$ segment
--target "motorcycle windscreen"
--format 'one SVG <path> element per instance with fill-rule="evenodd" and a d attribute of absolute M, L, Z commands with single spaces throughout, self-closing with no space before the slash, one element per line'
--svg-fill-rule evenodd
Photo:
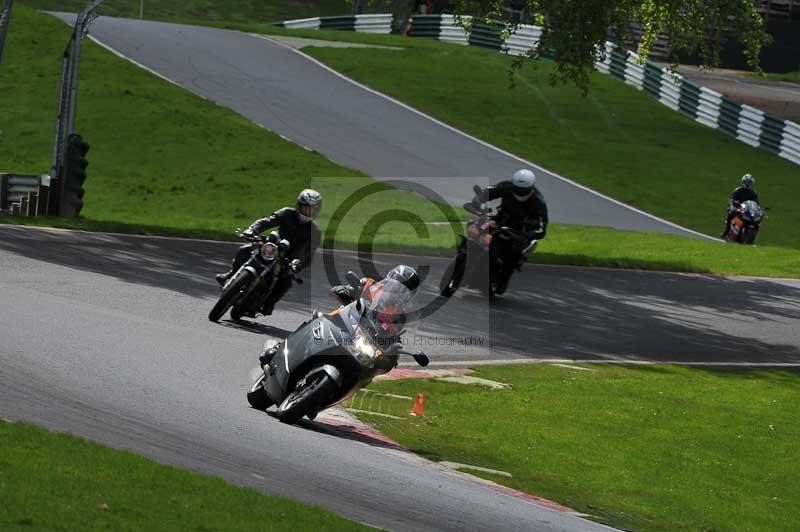
<path fill-rule="evenodd" d="M 415 322 L 413 308 L 414 294 L 402 283 L 394 279 L 385 279 L 367 286 L 361 294 L 361 298 L 367 301 L 367 309 L 366 316 L 377 335 L 387 337 L 396 335 L 405 330 Z"/>

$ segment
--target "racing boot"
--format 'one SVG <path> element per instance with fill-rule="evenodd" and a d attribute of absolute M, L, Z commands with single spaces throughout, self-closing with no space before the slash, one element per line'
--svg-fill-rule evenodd
<path fill-rule="evenodd" d="M 219 286 L 224 286 L 230 278 L 232 276 L 233 272 L 229 271 L 225 273 L 217 274 L 215 277 L 216 281 L 221 285 Z"/>

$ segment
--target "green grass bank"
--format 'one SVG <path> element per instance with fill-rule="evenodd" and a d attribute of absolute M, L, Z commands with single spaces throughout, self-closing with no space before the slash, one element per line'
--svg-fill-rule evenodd
<path fill-rule="evenodd" d="M 482 367 L 473 375 L 513 385 L 509 390 L 495 391 L 481 386 L 417 380 L 382 382 L 369 386 L 373 390 L 412 397 L 425 393 L 425 417 L 400 420 L 361 415 L 385 434 L 425 457 L 511 472 L 512 478 L 480 473 L 488 479 L 556 501 L 623 529 L 647 532 L 701 531 L 771 531 L 800 529 L 798 466 L 796 447 L 800 431 L 795 419 L 800 398 L 800 374 L 792 371 L 719 370 L 656 366 L 637 367 L 586 365 L 584 370 L 546 365 Z"/>
<path fill-rule="evenodd" d="M 317 530 L 336 531 L 375 530 L 354 523 L 323 509 L 233 486 L 222 480 L 159 464 L 129 452 L 113 450 L 78 438 L 51 432 L 30 425 L 0 421 L 0 523 L 0 529 L 6 532 L 31 531 L 69 531 L 146 530 L 154 532 L 181 530 L 212 531 L 276 531 Z"/>

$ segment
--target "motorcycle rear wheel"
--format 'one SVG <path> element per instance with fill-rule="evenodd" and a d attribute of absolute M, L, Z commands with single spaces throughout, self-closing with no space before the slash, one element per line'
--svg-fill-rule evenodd
<path fill-rule="evenodd" d="M 261 377 L 253 384 L 247 394 L 247 399 L 252 408 L 263 411 L 273 404 L 272 403 L 262 385 L 266 375 L 262 373 Z"/>
<path fill-rule="evenodd" d="M 233 304 L 237 296 L 246 288 L 249 283 L 251 278 L 251 274 L 248 270 L 244 270 L 224 287 L 219 299 L 210 312 L 208 317 L 210 321 L 217 323 Z"/>
<path fill-rule="evenodd" d="M 337 389 L 338 385 L 325 371 L 313 371 L 302 380 L 277 408 L 276 415 L 281 422 L 292 424 L 309 414 L 315 413 L 321 409 Z"/>
<path fill-rule="evenodd" d="M 450 263 L 444 273 L 440 283 L 440 294 L 445 297 L 450 297 L 455 293 L 459 286 L 464 275 L 466 263 L 466 256 L 459 252 L 454 259 Z"/>

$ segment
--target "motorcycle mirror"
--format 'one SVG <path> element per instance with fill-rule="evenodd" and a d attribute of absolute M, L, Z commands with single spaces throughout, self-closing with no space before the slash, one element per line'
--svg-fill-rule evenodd
<path fill-rule="evenodd" d="M 473 184 L 473 192 L 478 196 L 482 195 L 483 191 L 482 187 L 478 186 L 480 185 L 475 184 L 474 186 Z"/>
<path fill-rule="evenodd" d="M 413 356 L 414 360 L 416 361 L 418 365 L 422 367 L 426 367 L 429 365 L 430 361 L 429 357 L 424 353 L 420 351 L 420 352 L 414 355 Z"/>
<path fill-rule="evenodd" d="M 360 279 L 357 274 L 356 274 L 352 271 L 348 270 L 345 276 L 348 283 L 352 286 L 356 288 L 360 285 Z"/>

